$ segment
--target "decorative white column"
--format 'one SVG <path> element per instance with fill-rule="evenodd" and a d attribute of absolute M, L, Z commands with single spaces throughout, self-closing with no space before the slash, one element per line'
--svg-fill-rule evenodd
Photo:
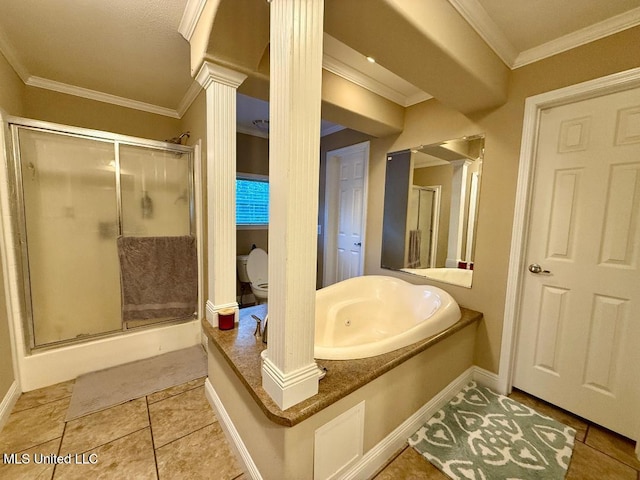
<path fill-rule="evenodd" d="M 214 327 L 218 327 L 218 313 L 221 309 L 230 308 L 235 310 L 236 323 L 238 319 L 238 305 L 236 299 L 236 228 L 235 207 L 236 193 L 235 189 L 236 169 L 236 89 L 246 79 L 246 75 L 234 71 L 205 61 L 196 78 L 206 91 L 207 183 L 207 216 L 208 298 L 206 308 L 207 319 Z"/>
<path fill-rule="evenodd" d="M 318 390 L 319 371 L 313 357 L 314 352 L 317 222 L 319 181 L 320 123 L 323 25 L 323 0 L 272 0 L 270 7 L 270 153 L 269 298 L 269 340 L 267 354 L 262 371 L 262 386 L 281 409 L 286 409 L 316 394 Z"/>

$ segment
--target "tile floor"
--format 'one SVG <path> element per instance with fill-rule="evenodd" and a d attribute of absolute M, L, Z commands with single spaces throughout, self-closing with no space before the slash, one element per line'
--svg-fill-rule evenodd
<path fill-rule="evenodd" d="M 246 480 L 205 397 L 203 378 L 70 421 L 64 422 L 73 387 L 73 380 L 21 395 L 0 435 L 0 453 L 16 453 L 32 460 L 27 464 L 5 464 L 4 459 L 0 459 L 0 479 L 106 479 L 191 479 Z M 640 480 L 640 463 L 634 453 L 634 444 L 630 441 L 521 392 L 515 391 L 510 397 L 577 429 L 576 444 L 566 480 Z M 411 448 L 407 446 L 376 476 L 374 480 L 447 480 L 445 476 Z M 80 463 L 55 465 L 34 462 L 52 455 L 65 456 L 70 453 Z"/>
<path fill-rule="evenodd" d="M 576 429 L 576 441 L 566 478 L 568 480 L 640 480 L 640 463 L 634 453 L 635 444 L 631 441 L 522 392 L 515 390 L 510 397 L 540 412 Z M 408 445 L 376 476 L 374 480 L 447 480 L 448 478 Z"/>
<path fill-rule="evenodd" d="M 27 464 L 5 464 L 4 457 L 0 458 L 0 480 L 65 479 L 203 479 L 238 480 L 246 478 L 228 445 L 220 426 L 204 395 L 204 377 L 142 398 L 67 422 L 64 422 L 73 387 L 73 380 L 21 395 L 0 435 L 0 454 L 15 453 L 31 461 Z M 77 464 L 45 464 L 41 461 L 53 455 L 65 456 L 69 453 Z"/>

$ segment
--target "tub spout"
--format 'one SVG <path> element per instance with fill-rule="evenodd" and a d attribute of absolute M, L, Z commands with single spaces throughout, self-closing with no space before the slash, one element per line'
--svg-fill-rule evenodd
<path fill-rule="evenodd" d="M 262 320 L 257 316 L 255 315 L 251 315 L 252 318 L 256 320 L 256 328 L 254 332 L 254 336 L 257 338 L 259 338 L 262 336 L 261 325 Z"/>
<path fill-rule="evenodd" d="M 254 337 L 258 338 L 262 337 L 262 342 L 266 344 L 267 343 L 268 329 L 268 313 L 262 321 L 259 317 L 255 315 L 251 315 L 257 322 L 255 331 L 254 332 Z"/>
<path fill-rule="evenodd" d="M 267 344 L 268 340 L 268 313 L 263 320 L 262 340 L 263 343 Z"/>

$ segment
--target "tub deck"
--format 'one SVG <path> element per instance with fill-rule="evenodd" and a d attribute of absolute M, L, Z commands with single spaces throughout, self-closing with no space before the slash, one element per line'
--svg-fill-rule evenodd
<path fill-rule="evenodd" d="M 261 361 L 260 354 L 267 346 L 253 336 L 256 321 L 251 318 L 252 313 L 263 319 L 267 308 L 265 304 L 240 310 L 239 323 L 235 329 L 223 331 L 211 326 L 206 319 L 202 320 L 203 331 L 222 355 L 267 417 L 276 424 L 290 427 L 299 423 L 346 396 L 426 349 L 466 327 L 482 319 L 482 313 L 460 307 L 462 317 L 457 323 L 440 333 L 403 348 L 377 356 L 362 359 L 341 361 L 331 360 L 317 360 L 318 366 L 327 368 L 327 375 L 320 381 L 318 394 L 284 411 L 280 409 L 262 387 Z"/>

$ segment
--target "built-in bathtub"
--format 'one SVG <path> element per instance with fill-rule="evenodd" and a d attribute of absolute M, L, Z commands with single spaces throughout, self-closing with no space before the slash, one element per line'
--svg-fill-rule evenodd
<path fill-rule="evenodd" d="M 394 277 L 372 275 L 352 278 L 321 289 L 316 293 L 315 358 L 331 360 L 344 360 L 366 358 L 393 351 L 442 332 L 457 322 L 461 317 L 460 307 L 447 292 L 437 287 L 426 285 L 415 285 Z"/>

